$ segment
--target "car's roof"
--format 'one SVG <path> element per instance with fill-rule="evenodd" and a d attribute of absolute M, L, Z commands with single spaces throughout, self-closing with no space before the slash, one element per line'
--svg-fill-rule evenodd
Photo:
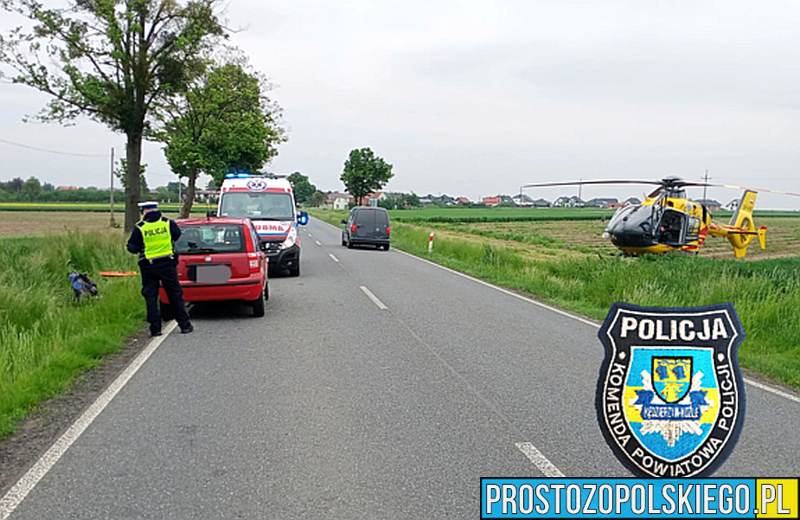
<path fill-rule="evenodd" d="M 202 218 L 195 218 L 176 220 L 177 225 L 185 225 L 189 226 L 196 225 L 231 224 L 242 224 L 250 220 L 245 218 L 223 217 L 204 217 Z"/>
<path fill-rule="evenodd" d="M 356 206 L 358 207 L 354 207 L 352 211 L 359 211 L 366 210 L 377 211 L 381 211 L 385 212 L 387 211 L 385 208 L 368 206 Z"/>

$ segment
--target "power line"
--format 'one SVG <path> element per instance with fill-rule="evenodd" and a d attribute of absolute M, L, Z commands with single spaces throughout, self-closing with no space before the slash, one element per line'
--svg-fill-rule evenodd
<path fill-rule="evenodd" d="M 35 147 L 23 144 L 0 139 L 0 142 L 14 146 L 41 152 L 50 153 L 60 155 L 72 156 L 81 157 L 91 157 L 95 158 L 100 157 L 106 157 L 108 154 L 81 154 L 77 153 L 65 152 L 58 151 Z"/>

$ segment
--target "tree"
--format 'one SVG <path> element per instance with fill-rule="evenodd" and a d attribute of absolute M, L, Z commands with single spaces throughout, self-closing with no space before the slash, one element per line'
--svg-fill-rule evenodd
<path fill-rule="evenodd" d="M 125 189 L 126 189 L 126 195 L 128 191 L 128 179 L 127 174 L 129 170 L 126 158 L 123 158 L 119 160 L 120 166 L 114 170 L 114 174 L 118 178 Z M 145 172 L 148 164 L 140 164 L 139 171 L 140 169 L 140 175 L 138 181 L 139 187 L 140 189 L 139 198 L 149 198 L 149 190 L 145 176 Z"/>
<path fill-rule="evenodd" d="M 344 169 L 340 178 L 344 184 L 348 192 L 356 199 L 356 203 L 360 205 L 364 197 L 373 192 L 378 191 L 393 177 L 391 164 L 386 163 L 382 158 L 375 156 L 371 148 L 353 149 L 344 164 Z"/>
<path fill-rule="evenodd" d="M 19 193 L 24 183 L 23 178 L 17 177 L 7 182 L 3 183 L 3 187 L 7 192 L 12 193 Z"/>
<path fill-rule="evenodd" d="M 127 136 L 126 209 L 125 230 L 130 231 L 137 221 L 140 192 L 140 169 L 142 140 L 148 135 L 153 117 L 173 95 L 184 89 L 188 80 L 203 72 L 204 60 L 197 59 L 214 37 L 224 35 L 224 30 L 214 12 L 219 0 L 69 0 L 47 9 L 37 0 L 0 0 L 0 4 L 6 11 L 18 13 L 33 22 L 29 29 L 16 28 L 6 37 L 0 37 L 0 61 L 13 67 L 17 73 L 11 81 L 27 85 L 50 95 L 52 99 L 36 118 L 62 123 L 83 114 Z"/>
<path fill-rule="evenodd" d="M 54 185 L 52 185 L 52 184 L 47 182 L 42 185 L 42 191 L 49 192 L 54 191 L 55 189 Z"/>
<path fill-rule="evenodd" d="M 290 175 L 287 178 L 293 186 L 293 191 L 296 203 L 299 204 L 306 203 L 313 194 L 317 192 L 317 188 L 312 184 L 310 182 L 307 176 L 303 175 L 299 172 L 295 172 Z"/>
<path fill-rule="evenodd" d="M 259 171 L 277 152 L 277 145 L 285 140 L 283 129 L 279 126 L 280 108 L 263 94 L 272 87 L 263 75 L 248 70 L 247 60 L 234 52 L 224 57 L 225 63 L 212 63 L 205 74 L 197 78 L 186 92 L 169 106 L 169 117 L 165 119 L 157 138 L 166 143 L 164 153 L 173 171 L 180 176 L 186 176 L 189 182 L 187 196 L 181 211 L 181 217 L 188 217 L 194 198 L 197 177 L 201 172 L 211 175 L 220 186 L 226 173 L 232 171 Z"/>
<path fill-rule="evenodd" d="M 24 183 L 21 188 L 20 193 L 23 199 L 28 201 L 32 201 L 36 200 L 41 192 L 41 185 L 40 181 L 36 178 L 32 176 L 26 181 Z"/>
<path fill-rule="evenodd" d="M 322 191 L 316 191 L 309 197 L 308 202 L 311 207 L 320 207 L 324 203 L 325 195 Z"/>

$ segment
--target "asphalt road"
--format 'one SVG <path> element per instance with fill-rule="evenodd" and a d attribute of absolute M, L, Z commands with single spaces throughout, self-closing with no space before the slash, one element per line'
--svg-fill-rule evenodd
<path fill-rule="evenodd" d="M 246 307 L 206 305 L 193 308 L 194 335 L 171 334 L 12 514 L 11 519 L 74 518 L 327 518 L 475 518 L 479 516 L 480 477 L 564 475 L 571 477 L 629 476 L 602 439 L 594 411 L 595 384 L 603 352 L 595 326 L 533 304 L 397 252 L 342 248 L 338 229 L 315 220 L 302 232 L 302 276 L 272 279 L 266 318 L 251 318 Z M 797 476 L 800 462 L 800 403 L 748 385 L 746 424 L 736 449 L 716 476 Z M 520 443 L 539 451 L 524 453 Z"/>

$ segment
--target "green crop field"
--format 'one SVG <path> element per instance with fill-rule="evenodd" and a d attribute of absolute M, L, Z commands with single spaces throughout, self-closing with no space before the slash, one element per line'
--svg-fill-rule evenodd
<path fill-rule="evenodd" d="M 614 213 L 615 209 L 595 208 L 507 208 L 503 207 L 493 208 L 435 207 L 420 208 L 403 210 L 390 210 L 390 217 L 396 222 L 427 223 L 452 223 L 493 222 L 582 220 L 599 220 L 604 217 L 607 221 Z M 800 218 L 800 212 L 757 210 L 754 215 L 756 219 L 763 217 L 795 217 Z M 714 213 L 715 219 L 725 222 L 731 217 L 732 213 L 728 211 L 719 211 Z"/>
<path fill-rule="evenodd" d="M 12 203 L 0 203 L 0 211 L 30 211 L 39 212 L 43 211 L 58 212 L 103 212 L 110 213 L 110 203 L 40 203 L 32 202 L 28 203 L 14 202 Z M 192 214 L 204 215 L 208 209 L 216 209 L 216 205 L 207 206 L 206 204 L 195 204 L 192 209 Z M 159 205 L 163 212 L 179 213 L 180 205 L 176 203 L 165 203 Z M 119 202 L 115 204 L 115 213 L 118 218 L 124 218 L 124 202 Z"/>
<path fill-rule="evenodd" d="M 725 240 L 709 238 L 708 247 L 698 256 L 676 255 L 624 257 L 602 236 L 604 225 L 597 214 L 591 217 L 566 220 L 560 218 L 538 221 L 507 218 L 522 211 L 545 212 L 549 210 L 511 210 L 498 212 L 495 220 L 487 220 L 493 210 L 463 210 L 464 221 L 440 219 L 442 214 L 452 210 L 428 210 L 429 220 L 406 219 L 398 214 L 414 211 L 392 212 L 392 246 L 505 287 L 525 292 L 555 305 L 597 319 L 603 319 L 613 303 L 619 301 L 648 306 L 689 307 L 731 301 L 736 308 L 748 338 L 739 351 L 742 366 L 800 389 L 800 286 L 800 218 L 778 214 L 755 215 L 756 225 L 768 225 L 766 252 L 751 245 L 746 260 L 735 260 Z M 337 225 L 348 213 L 312 209 L 313 216 Z M 426 252 L 430 232 L 435 234 L 433 254 Z"/>

